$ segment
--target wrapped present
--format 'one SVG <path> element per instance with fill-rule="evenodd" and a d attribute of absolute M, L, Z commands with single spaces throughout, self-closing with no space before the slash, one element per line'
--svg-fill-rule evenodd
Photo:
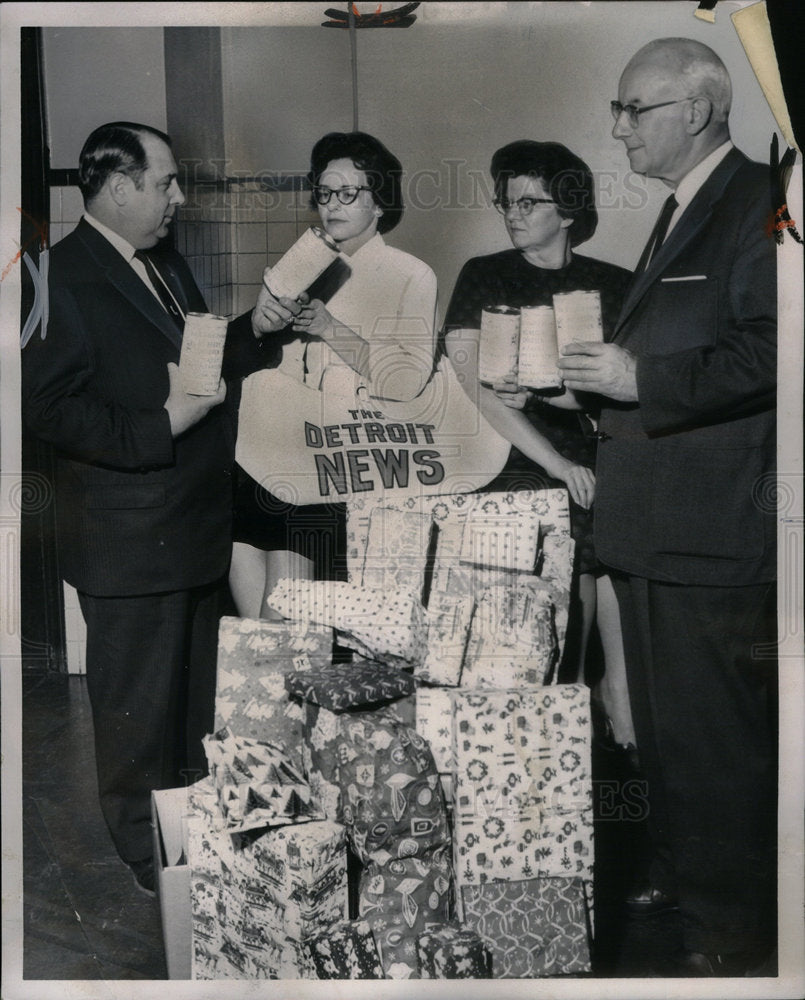
<path fill-rule="evenodd" d="M 413 856 L 449 844 L 450 835 L 442 789 L 431 749 L 415 730 L 395 722 L 366 715 L 360 719 L 348 714 L 337 715 L 336 748 L 337 771 L 335 776 L 341 792 L 343 817 L 353 851 L 364 865 L 372 861 L 382 864 L 391 859 Z"/>
<path fill-rule="evenodd" d="M 375 507 L 371 513 L 360 582 L 366 587 L 382 591 L 403 590 L 411 592 L 422 598 L 422 592 L 425 585 L 427 565 L 435 528 L 430 516 L 410 510 L 397 510 L 385 507 Z"/>
<path fill-rule="evenodd" d="M 301 770 L 295 768 L 286 753 L 271 744 L 232 735 L 226 728 L 204 738 L 203 745 L 221 809 L 220 828 L 233 832 L 241 832 L 262 827 L 303 822 L 324 817 Z"/>
<path fill-rule="evenodd" d="M 442 847 L 418 857 L 393 858 L 384 864 L 370 863 L 362 872 L 359 887 L 359 914 L 367 920 L 373 931 L 379 950 L 385 977 L 393 979 L 420 978 L 416 939 L 433 923 L 445 924 L 450 917 L 452 886 L 449 847 Z"/>
<path fill-rule="evenodd" d="M 592 879 L 593 853 L 593 824 L 590 738 L 589 689 L 584 685 L 556 685 L 548 687 L 501 690 L 458 690 L 453 693 L 455 756 L 454 822 L 456 878 L 459 886 L 498 880 L 512 881 L 549 876 L 576 876 Z"/>
<path fill-rule="evenodd" d="M 286 675 L 285 683 L 289 694 L 302 700 L 315 703 L 334 711 L 363 707 L 395 699 L 412 693 L 416 687 L 412 674 L 395 667 L 391 667 L 372 661 L 359 659 L 351 663 L 340 664 Z"/>
<path fill-rule="evenodd" d="M 437 769 L 440 774 L 452 774 L 455 767 L 454 751 L 452 690 L 448 688 L 422 686 L 416 690 L 416 729 L 420 736 L 429 744 L 434 757 Z"/>
<path fill-rule="evenodd" d="M 481 516 L 517 519 L 523 517 L 539 524 L 539 545 L 534 573 L 542 582 L 555 607 L 555 625 L 560 659 L 564 645 L 568 617 L 574 546 L 570 531 L 568 494 L 564 488 L 538 491 L 525 490 L 501 493 L 457 494 L 417 498 L 383 497 L 382 507 L 423 514 L 432 518 L 437 530 L 430 589 L 430 595 L 449 594 L 454 598 L 461 596 L 477 597 L 484 589 L 511 581 L 513 571 L 468 563 L 461 560 L 465 521 L 477 510 Z M 347 546 L 350 580 L 361 581 L 373 504 L 365 497 L 348 502 Z"/>
<path fill-rule="evenodd" d="M 537 559 L 539 535 L 539 517 L 530 509 L 515 509 L 511 511 L 497 506 L 491 511 L 482 506 L 473 508 L 464 521 L 460 553 L 459 557 L 461 561 L 481 566 L 514 572 L 533 573 Z"/>
<path fill-rule="evenodd" d="M 488 882 L 481 885 L 464 886 L 461 891 L 465 923 L 476 931 L 491 953 L 493 978 L 531 978 L 585 973 L 590 971 L 590 938 L 586 910 L 583 879 L 558 877 L 505 882 Z"/>
<path fill-rule="evenodd" d="M 414 668 L 418 680 L 427 684 L 451 686 L 457 686 L 460 681 L 476 602 L 474 597 L 466 596 L 456 598 L 432 594 L 429 605 L 425 612 L 427 645 L 424 663 Z"/>
<path fill-rule="evenodd" d="M 406 723 L 403 717 L 398 711 L 399 701 L 367 709 L 352 710 L 347 713 L 337 713 L 310 702 L 304 703 L 305 721 L 303 729 L 303 766 L 314 798 L 320 805 L 326 817 L 337 822 L 343 822 L 343 807 L 341 791 L 338 779 L 339 745 L 341 741 L 339 719 L 341 714 L 348 714 L 352 720 L 366 719 L 372 726 L 383 719 L 398 725 Z"/>
<path fill-rule="evenodd" d="M 424 979 L 455 979 L 459 978 L 482 979 L 490 977 L 491 957 L 489 950 L 476 932 L 470 928 L 451 924 L 440 926 L 434 925 L 420 935 L 417 941 L 417 947 L 420 975 Z"/>
<path fill-rule="evenodd" d="M 516 576 L 512 581 L 483 591 L 479 598 L 472 621 L 461 679 L 461 687 L 507 688 L 520 685 L 535 686 L 544 684 L 557 660 L 558 648 L 555 631 L 553 602 L 541 581 L 534 577 Z"/>
<path fill-rule="evenodd" d="M 380 979 L 384 978 L 376 943 L 367 920 L 349 920 L 336 923 L 308 939 L 308 946 L 319 979 Z"/>
<path fill-rule="evenodd" d="M 421 662 L 424 655 L 426 639 L 423 608 L 417 596 L 407 591 L 386 592 L 339 581 L 312 581 L 285 579 L 279 581 L 269 597 L 269 604 L 286 618 L 335 627 L 340 643 L 369 659 L 400 666 L 409 666 Z"/>
<path fill-rule="evenodd" d="M 214 732 L 226 727 L 232 732 L 244 737 L 270 742 L 284 750 L 296 767 L 301 766 L 302 710 L 300 705 L 290 700 L 285 689 L 284 678 L 288 672 L 328 666 L 332 661 L 333 629 L 306 623 L 291 623 L 223 617 L 219 629 Z"/>
<path fill-rule="evenodd" d="M 303 942 L 323 926 L 345 918 L 347 901 L 346 853 L 343 827 L 325 820 L 263 832 L 258 835 L 234 835 L 212 828 L 204 813 L 188 818 L 188 860 L 190 872 L 193 944 L 193 978 L 317 978 L 312 957 Z"/>

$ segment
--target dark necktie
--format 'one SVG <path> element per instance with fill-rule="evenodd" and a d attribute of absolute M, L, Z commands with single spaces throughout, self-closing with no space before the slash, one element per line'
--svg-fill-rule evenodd
<path fill-rule="evenodd" d="M 135 250 L 134 257 L 143 263 L 150 281 L 164 307 L 173 320 L 180 331 L 184 329 L 184 318 L 173 295 L 157 267 L 147 254 L 141 250 Z"/>
<path fill-rule="evenodd" d="M 647 269 L 655 253 L 662 244 L 667 234 L 671 219 L 678 205 L 675 197 L 672 193 L 666 200 L 650 237 L 644 250 L 637 268 L 638 273 Z"/>

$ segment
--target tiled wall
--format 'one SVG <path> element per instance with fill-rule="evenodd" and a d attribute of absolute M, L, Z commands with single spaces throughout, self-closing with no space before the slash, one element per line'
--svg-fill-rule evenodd
<path fill-rule="evenodd" d="M 317 213 L 309 208 L 309 191 L 300 189 L 298 180 L 294 190 L 261 190 L 257 183 L 227 182 L 225 186 L 197 186 L 186 191 L 186 203 L 179 211 L 175 228 L 176 248 L 185 258 L 204 296 L 210 311 L 222 316 L 235 316 L 251 308 L 256 300 L 265 266 L 274 264 L 305 229 L 319 221 Z M 51 187 L 50 245 L 65 237 L 75 226 L 84 211 L 78 187 Z"/>
<path fill-rule="evenodd" d="M 304 190 L 262 190 L 256 182 L 228 182 L 226 187 L 198 186 L 186 192 L 187 201 L 181 210 L 176 229 L 177 247 L 185 256 L 204 293 L 211 310 L 221 315 L 238 315 L 253 306 L 260 288 L 264 267 L 276 262 L 306 228 L 318 221 L 318 214 L 309 208 L 309 192 Z"/>

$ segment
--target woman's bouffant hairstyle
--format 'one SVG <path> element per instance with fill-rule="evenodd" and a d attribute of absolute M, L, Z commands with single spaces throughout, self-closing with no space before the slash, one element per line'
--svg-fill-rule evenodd
<path fill-rule="evenodd" d="M 333 132 L 322 137 L 315 145 L 311 154 L 311 163 L 308 181 L 315 188 L 330 161 L 346 158 L 352 161 L 355 167 L 365 173 L 374 202 L 383 210 L 383 214 L 378 220 L 378 233 L 390 232 L 400 222 L 403 212 L 402 186 L 401 182 L 402 170 L 400 162 L 378 139 L 364 132 L 353 132 L 347 133 Z M 310 199 L 312 207 L 317 207 L 314 199 Z"/>
<path fill-rule="evenodd" d="M 494 184 L 495 196 L 499 199 L 506 196 L 508 181 L 514 177 L 527 176 L 539 178 L 555 203 L 561 217 L 573 220 L 568 232 L 571 246 L 576 246 L 591 238 L 596 229 L 598 219 L 596 207 L 593 175 L 586 163 L 560 143 L 519 140 L 498 149 L 493 156 L 490 169 Z"/>
<path fill-rule="evenodd" d="M 149 165 L 142 141 L 143 134 L 151 134 L 170 147 L 171 141 L 168 135 L 153 127 L 131 122 L 120 121 L 101 125 L 92 132 L 85 142 L 79 157 L 79 186 L 86 206 L 98 195 L 107 179 L 112 173 L 119 172 L 130 176 L 139 190 L 142 186 L 142 178 Z"/>

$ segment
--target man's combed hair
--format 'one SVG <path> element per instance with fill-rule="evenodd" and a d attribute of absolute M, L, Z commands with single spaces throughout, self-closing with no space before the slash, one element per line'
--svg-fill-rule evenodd
<path fill-rule="evenodd" d="M 111 173 L 120 172 L 130 176 L 139 190 L 142 185 L 142 178 L 149 165 L 142 141 L 143 134 L 151 134 L 171 147 L 170 137 L 156 128 L 142 124 L 122 121 L 104 124 L 95 129 L 86 140 L 80 154 L 79 163 L 79 186 L 86 206 L 98 195 Z"/>
<path fill-rule="evenodd" d="M 350 159 L 357 169 L 364 171 L 374 202 L 384 211 L 378 222 L 377 229 L 380 234 L 390 231 L 399 223 L 403 213 L 402 182 L 402 167 L 400 161 L 375 137 L 364 132 L 334 133 L 327 134 L 318 141 L 312 150 L 310 171 L 308 179 L 312 187 L 316 187 L 328 164 L 336 159 Z M 311 206 L 316 207 L 314 199 Z"/>

